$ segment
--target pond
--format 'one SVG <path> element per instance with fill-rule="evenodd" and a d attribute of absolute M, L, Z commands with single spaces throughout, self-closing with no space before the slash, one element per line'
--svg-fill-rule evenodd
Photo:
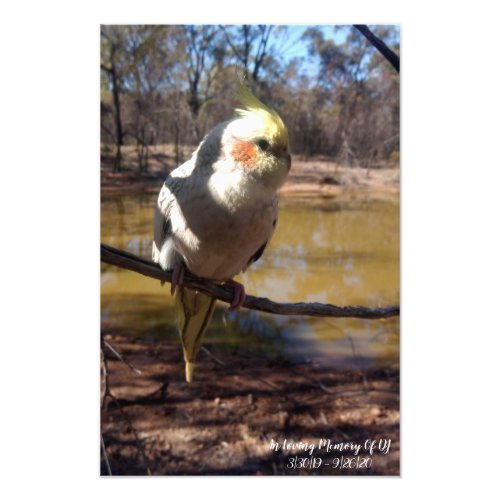
<path fill-rule="evenodd" d="M 400 240 L 399 217 L 399 196 L 381 199 L 342 195 L 342 196 L 305 198 L 285 197 L 280 200 L 280 213 L 276 232 L 264 255 L 244 274 L 235 278 L 245 285 L 247 293 L 280 302 L 320 302 L 338 305 L 358 305 L 377 307 L 399 304 L 399 258 Z M 337 369 L 372 368 L 399 365 L 399 318 L 375 320 L 278 316 L 244 309 L 236 312 L 227 312 L 227 305 L 219 303 L 206 336 L 205 344 L 213 354 L 237 352 L 246 356 L 261 356 L 294 362 L 311 361 Z M 101 264 L 101 322 L 105 330 L 135 335 L 177 339 L 173 316 L 173 304 L 168 285 L 161 287 L 158 281 L 113 266 Z M 111 194 L 101 198 L 101 242 L 108 244 L 151 259 L 152 217 L 157 195 L 139 195 Z"/>

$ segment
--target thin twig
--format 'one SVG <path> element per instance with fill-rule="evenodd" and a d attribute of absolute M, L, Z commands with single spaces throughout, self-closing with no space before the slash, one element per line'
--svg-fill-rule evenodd
<path fill-rule="evenodd" d="M 381 308 L 371 308 L 360 306 L 348 306 L 342 307 L 330 304 L 310 303 L 279 303 L 263 298 L 247 295 L 243 307 L 274 314 L 287 315 L 297 315 L 321 317 L 347 317 L 369 319 L 379 319 L 399 316 L 399 306 L 392 306 Z M 171 282 L 172 276 L 172 271 L 163 271 L 159 265 L 130 253 L 101 243 L 101 261 L 110 264 L 165 282 Z M 184 286 L 202 292 L 219 300 L 230 304 L 233 300 L 234 289 L 228 286 L 220 285 L 208 280 L 197 277 L 186 271 L 184 278 Z"/>
<path fill-rule="evenodd" d="M 107 364 L 107 359 L 102 348 L 101 350 L 101 355 L 103 375 L 105 383 L 105 390 L 101 406 L 101 410 L 107 411 L 108 407 L 107 402 L 107 398 L 111 399 L 125 419 L 134 435 L 137 444 L 137 448 L 143 465 L 146 470 L 148 475 L 151 475 L 151 470 L 149 466 L 138 434 L 130 418 L 120 404 L 118 399 L 111 393 L 109 382 L 109 372 Z M 104 443 L 102 439 L 102 446 Z"/>
<path fill-rule="evenodd" d="M 107 456 L 106 449 L 103 437 L 101 432 L 101 445 L 104 458 L 106 466 L 108 471 L 108 475 L 112 477 L 112 473 L 109 461 Z"/>
<path fill-rule="evenodd" d="M 109 378 L 109 372 L 107 364 L 107 359 L 104 354 L 104 352 L 101 348 L 101 360 L 102 372 L 104 383 L 104 393 L 102 397 L 101 410 L 107 410 L 107 398 L 112 396 L 110 391 Z"/>
<path fill-rule="evenodd" d="M 117 358 L 125 364 L 135 373 L 139 375 L 142 375 L 142 371 L 138 369 L 129 362 L 128 361 L 124 359 L 123 355 L 116 350 L 111 344 L 104 340 L 103 343 Z"/>
<path fill-rule="evenodd" d="M 142 445 L 142 441 L 139 437 L 137 431 L 134 426 L 130 418 L 120 404 L 117 398 L 111 393 L 109 395 L 110 397 L 116 405 L 116 406 L 125 419 L 128 424 L 130 429 L 134 435 L 134 437 L 137 443 L 137 448 L 142 461 L 143 465 L 146 470 L 148 475 L 152 475 L 149 467 L 147 461 Z"/>
<path fill-rule="evenodd" d="M 226 363 L 221 360 L 218 358 L 213 354 L 207 348 L 203 346 L 202 345 L 200 350 L 204 352 L 209 356 L 217 363 L 222 366 L 226 366 Z"/>

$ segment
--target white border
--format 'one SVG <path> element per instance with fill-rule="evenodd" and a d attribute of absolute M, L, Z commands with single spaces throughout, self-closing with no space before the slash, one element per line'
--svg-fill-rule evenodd
<path fill-rule="evenodd" d="M 486 1 L 473 4 L 422 1 L 410 8 L 402 2 L 333 2 L 311 0 L 296 7 L 267 1 L 174 3 L 142 0 L 100 3 L 26 2 L 2 6 L 2 62 L 1 97 L 2 181 L 1 185 L 3 289 L 2 363 L 1 467 L 3 479 L 0 487 L 23 497 L 43 490 L 53 498 L 66 498 L 71 495 L 121 499 L 196 494 L 219 498 L 260 494 L 345 495 L 355 498 L 400 498 L 403 493 L 432 496 L 475 493 L 479 485 L 493 489 L 496 470 L 497 387 L 498 326 L 492 313 L 498 309 L 498 152 L 499 80 L 495 12 Z M 288 23 L 401 23 L 402 48 L 402 139 L 403 182 L 402 213 L 403 479 L 333 478 L 314 479 L 224 478 L 102 479 L 98 478 L 97 333 L 99 326 L 98 292 L 99 189 L 98 160 L 99 81 L 98 60 L 100 23 L 243 22 L 260 21 Z"/>

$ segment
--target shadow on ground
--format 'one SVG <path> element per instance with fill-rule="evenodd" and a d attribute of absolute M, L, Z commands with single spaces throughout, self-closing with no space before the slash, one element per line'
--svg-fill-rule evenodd
<path fill-rule="evenodd" d="M 399 369 L 368 371 L 336 371 L 311 364 L 293 364 L 237 355 L 215 358 L 206 351 L 200 352 L 193 384 L 188 384 L 183 380 L 184 368 L 180 346 L 176 341 L 131 338 L 115 331 L 104 333 L 104 339 L 123 355 L 124 359 L 143 373 L 137 374 L 126 364 L 116 358 L 108 348 L 104 348 L 108 373 L 107 381 L 109 392 L 101 412 L 102 439 L 106 452 L 101 454 L 101 475 L 128 475 L 294 475 L 399 475 Z M 329 440 L 331 444 L 346 443 L 360 444 L 364 447 L 356 455 L 351 451 L 315 449 L 312 455 L 301 449 L 283 450 L 283 443 L 319 443 L 320 439 Z M 365 443 L 391 439 L 390 451 L 386 454 L 376 450 L 372 456 L 364 449 Z M 313 469 L 311 460 L 293 460 L 293 456 L 306 459 L 321 459 L 321 465 Z M 271 441 L 282 445 L 278 451 L 271 450 Z M 105 391 L 104 377 L 102 396 Z"/>

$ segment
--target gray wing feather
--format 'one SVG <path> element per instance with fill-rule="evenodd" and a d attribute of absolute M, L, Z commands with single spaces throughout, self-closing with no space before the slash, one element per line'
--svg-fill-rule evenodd
<path fill-rule="evenodd" d="M 172 206 L 176 201 L 176 196 L 182 184 L 182 179 L 169 176 L 166 180 L 159 194 L 157 205 L 154 214 L 154 236 L 152 248 L 152 257 L 153 261 L 159 263 L 163 269 L 172 269 L 176 262 L 180 257 L 175 251 L 172 239 L 172 229 L 170 219 L 170 214 Z"/>
<path fill-rule="evenodd" d="M 278 211 L 277 198 L 273 202 L 275 214 L 275 217 L 272 223 L 272 231 L 268 238 L 255 253 L 250 259 L 247 264 L 243 270 L 244 272 L 252 264 L 259 260 L 262 256 L 273 234 L 276 227 L 278 216 Z"/>

